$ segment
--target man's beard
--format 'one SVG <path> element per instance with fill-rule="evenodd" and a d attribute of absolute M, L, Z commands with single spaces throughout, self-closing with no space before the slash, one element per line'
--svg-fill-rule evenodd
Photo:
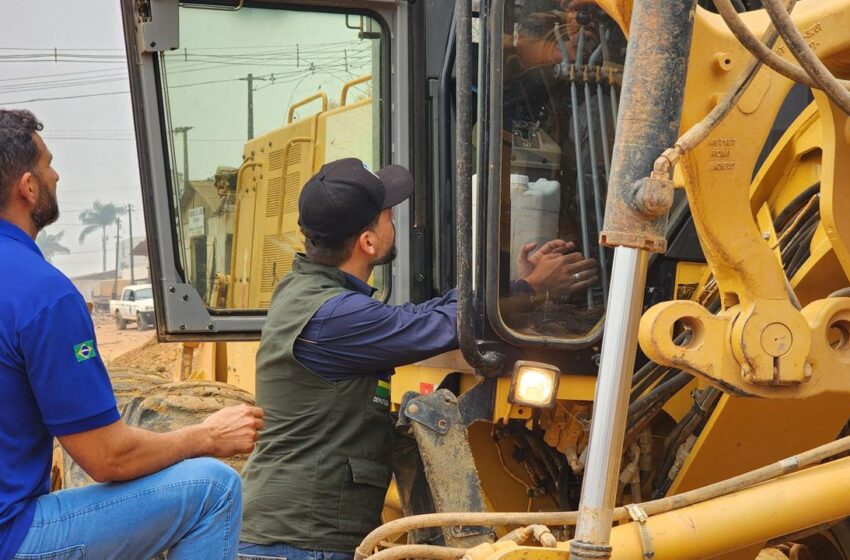
<path fill-rule="evenodd" d="M 388 264 L 394 260 L 397 256 L 397 248 L 394 240 L 392 247 L 383 255 L 370 262 L 370 266 L 374 267 L 377 266 Z"/>
<path fill-rule="evenodd" d="M 39 183 L 39 193 L 35 207 L 31 213 L 31 219 L 37 230 L 41 230 L 47 226 L 55 222 L 59 216 L 59 209 L 56 195 L 50 191 L 45 182 L 36 176 Z"/>

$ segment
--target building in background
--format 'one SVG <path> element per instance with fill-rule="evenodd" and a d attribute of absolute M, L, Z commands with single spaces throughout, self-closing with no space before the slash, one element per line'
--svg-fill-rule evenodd
<path fill-rule="evenodd" d="M 150 272 L 147 245 L 147 240 L 143 239 L 135 244 L 132 250 L 132 259 L 133 269 L 130 268 L 130 239 L 119 244 L 119 252 L 118 259 L 119 267 L 116 274 L 116 269 L 76 276 L 70 279 L 87 302 L 92 303 L 96 312 L 109 312 L 109 299 L 115 299 L 125 286 L 132 284 L 150 283 Z"/>

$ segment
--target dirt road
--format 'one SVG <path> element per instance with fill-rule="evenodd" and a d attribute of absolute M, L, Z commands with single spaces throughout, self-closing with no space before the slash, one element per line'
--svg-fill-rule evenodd
<path fill-rule="evenodd" d="M 98 349 L 106 365 L 117 365 L 164 372 L 170 372 L 174 370 L 179 344 L 174 343 L 160 344 L 156 341 L 156 335 L 153 329 L 138 331 L 133 323 L 125 330 L 119 330 L 111 317 L 105 314 L 93 314 L 93 318 L 97 339 Z"/>

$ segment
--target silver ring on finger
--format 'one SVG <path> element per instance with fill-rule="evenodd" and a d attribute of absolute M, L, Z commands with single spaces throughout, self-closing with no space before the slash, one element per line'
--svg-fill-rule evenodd
<path fill-rule="evenodd" d="M 580 273 L 577 272 L 572 275 L 573 277 L 574 282 L 579 282 L 581 278 Z"/>

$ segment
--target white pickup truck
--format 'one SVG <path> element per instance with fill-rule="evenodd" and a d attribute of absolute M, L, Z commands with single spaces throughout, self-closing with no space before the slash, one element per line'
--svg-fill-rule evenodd
<path fill-rule="evenodd" d="M 154 302 L 152 294 L 152 286 L 148 284 L 125 286 L 119 300 L 111 300 L 109 305 L 110 315 L 114 317 L 117 327 L 122 330 L 131 322 L 135 322 L 138 330 L 144 330 L 149 326 L 154 326 Z"/>

